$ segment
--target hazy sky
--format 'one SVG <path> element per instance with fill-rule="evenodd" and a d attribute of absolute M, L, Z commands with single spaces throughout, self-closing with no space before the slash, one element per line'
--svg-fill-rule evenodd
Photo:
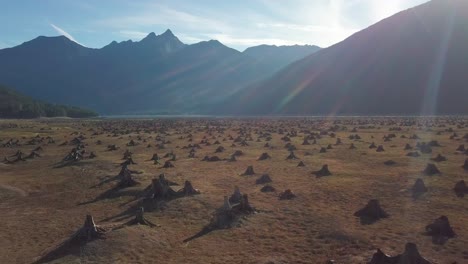
<path fill-rule="evenodd" d="M 229 46 L 243 51 L 246 47 L 262 44 L 289 45 L 298 44 L 310 44 L 327 47 L 372 24 L 399 11 L 427 2 L 429 0 L 234 0 L 61 0 L 0 0 L 0 49 L 17 45 L 41 35 L 49 36 L 64 35 L 87 47 L 100 48 L 108 44 L 113 40 L 120 41 L 131 39 L 137 41 L 151 32 L 161 34 L 168 28 L 185 43 L 195 43 L 203 40 L 216 39 Z"/>

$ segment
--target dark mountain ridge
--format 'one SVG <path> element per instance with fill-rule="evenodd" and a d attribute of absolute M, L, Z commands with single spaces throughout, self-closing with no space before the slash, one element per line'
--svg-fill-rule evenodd
<path fill-rule="evenodd" d="M 258 85 L 251 86 L 234 95 L 222 105 L 222 112 L 232 114 L 265 115 L 332 115 L 336 114 L 347 115 L 405 115 L 468 114 L 468 73 L 468 12 L 468 1 L 458 0 L 434 0 L 417 7 L 401 12 L 355 34 L 334 46 L 321 50 L 288 66 L 272 77 Z"/>
<path fill-rule="evenodd" d="M 143 113 L 171 112 L 182 113 L 203 112 L 210 106 L 245 87 L 269 76 L 299 57 L 305 57 L 316 50 L 303 49 L 299 46 L 291 49 L 298 49 L 290 56 L 282 54 L 283 59 L 275 61 L 273 59 L 254 57 L 232 49 L 215 40 L 206 41 L 190 45 L 183 44 L 171 31 L 167 31 L 160 35 L 152 33 L 140 41 L 113 42 L 100 49 L 92 49 L 84 47 L 64 37 L 39 37 L 13 48 L 0 50 L 0 81 L 12 87 L 19 87 L 20 91 L 37 98 L 53 102 L 77 105 L 91 108 L 106 114 Z M 283 52 L 278 47 L 278 55 Z"/>

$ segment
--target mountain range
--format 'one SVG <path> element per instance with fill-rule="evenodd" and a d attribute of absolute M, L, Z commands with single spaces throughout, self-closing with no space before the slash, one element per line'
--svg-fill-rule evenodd
<path fill-rule="evenodd" d="M 183 43 L 168 29 L 161 35 L 151 33 L 139 42 L 127 41 L 118 43 L 114 41 L 101 49 L 93 49 L 84 47 L 63 36 L 55 37 L 40 37 L 12 48 L 0 50 L 0 83 L 16 88 L 25 93 L 34 97 L 52 102 L 84 106 L 106 114 L 153 113 L 192 113 L 203 112 L 242 89 L 272 75 L 283 67 L 320 49 L 315 46 L 260 46 L 250 48 L 243 52 L 232 49 L 215 40 L 205 41 L 190 45 Z"/>
<path fill-rule="evenodd" d="M 99 50 L 84 47 L 63 37 L 40 37 L 12 48 L 0 50 L 0 83 L 14 87 L 27 94 L 50 102 L 71 104 L 95 109 L 102 114 L 161 113 L 180 114 L 251 115 L 413 115 L 468 114 L 468 0 L 433 0 L 424 4 L 398 13 L 354 34 L 341 42 L 324 49 L 313 46 L 288 46 L 280 47 L 263 45 L 246 49 L 243 53 L 230 48 L 215 40 L 206 41 L 189 45 L 183 43 L 169 30 L 160 35 L 152 33 L 140 41 L 113 42 Z"/>

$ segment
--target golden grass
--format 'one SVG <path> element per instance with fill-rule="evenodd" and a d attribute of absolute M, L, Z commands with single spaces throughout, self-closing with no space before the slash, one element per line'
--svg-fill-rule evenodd
<path fill-rule="evenodd" d="M 466 143 L 461 137 L 468 132 L 468 127 L 457 127 L 458 123 L 468 124 L 466 119 L 436 119 L 434 125 L 431 132 L 424 126 L 405 126 L 402 131 L 389 131 L 392 119 L 348 119 L 303 121 L 295 119 L 235 120 L 196 120 L 98 121 L 94 120 L 0 121 L 0 123 L 17 123 L 19 128 L 1 128 L 0 141 L 16 137 L 23 143 L 35 136 L 52 136 L 57 144 L 43 144 L 44 151 L 41 158 L 9 165 L 0 164 L 0 212 L 2 216 L 0 228 L 0 263 L 30 263 L 48 249 L 69 236 L 81 226 L 87 213 L 91 213 L 99 225 L 124 221 L 113 217 L 136 206 L 135 195 L 141 192 L 159 173 L 166 173 L 168 179 L 180 183 L 190 180 L 203 194 L 170 201 L 160 210 L 149 212 L 145 216 L 162 227 L 132 226 L 110 232 L 105 240 L 94 240 L 81 249 L 80 254 L 71 254 L 56 260 L 55 263 L 212 263 L 323 263 L 330 258 L 340 263 L 366 263 L 377 247 L 390 254 L 400 254 L 406 242 L 415 242 L 423 256 L 436 263 L 468 262 L 468 197 L 458 199 L 451 189 L 458 180 L 467 179 L 468 173 L 461 168 L 467 156 L 454 152 L 458 145 Z M 181 242 L 199 231 L 209 222 L 213 211 L 222 205 L 223 196 L 232 194 L 234 186 L 239 186 L 259 213 L 245 219 L 241 227 L 215 231 L 187 243 Z M 138 164 L 129 167 L 144 173 L 134 176 L 142 185 L 120 191 L 104 199 L 87 203 L 115 186 L 115 181 L 91 188 L 100 182 L 118 174 L 123 152 L 127 149 L 133 152 L 133 158 Z M 87 152 L 94 151 L 98 157 L 93 160 L 81 161 L 76 165 L 59 168 L 53 168 L 73 147 L 57 145 L 73 138 L 72 132 L 84 132 Z M 422 234 L 425 226 L 441 215 L 446 215 L 458 236 L 443 245 L 432 245 L 431 238 Z M 362 225 L 352 214 L 366 204 L 369 199 L 378 199 L 390 217 L 370 225 Z M 317 145 L 301 145 L 305 129 L 314 132 L 330 127 L 337 120 L 347 127 L 346 131 L 336 131 L 336 137 L 322 136 Z M 423 154 L 419 158 L 405 157 L 404 144 L 436 140 L 443 146 L 433 148 L 433 154 Z M 182 149 L 184 145 L 199 143 L 205 135 L 211 143 L 218 139 L 226 150 L 222 153 L 213 153 L 219 145 L 203 146 L 197 151 L 195 159 L 187 158 L 189 149 Z M 299 160 L 286 160 L 288 153 L 281 138 L 287 134 L 277 134 L 279 128 L 287 131 L 296 130 L 299 135 L 290 139 L 297 148 L 295 153 Z M 447 157 L 448 161 L 436 163 L 443 175 L 437 176 L 425 176 L 421 173 L 430 158 L 440 153 Z M 171 151 L 176 154 L 175 168 L 163 169 L 149 160 L 154 152 L 161 156 Z M 249 146 L 231 147 L 232 141 L 223 141 L 229 134 L 236 138 L 240 127 L 251 131 L 253 141 L 248 141 Z M 254 181 L 264 173 L 269 173 L 277 193 L 262 193 Z M 415 201 L 409 190 L 417 178 L 423 178 L 430 191 Z M 205 155 L 227 158 L 236 150 L 242 150 L 245 154 L 237 158 L 237 162 L 201 162 Z M 155 136 L 163 134 L 158 130 L 165 125 L 170 135 L 162 137 L 171 141 L 163 151 L 156 148 Z M 0 148 L 0 157 L 10 156 L 20 149 L 27 154 L 37 146 L 23 145 L 19 147 Z M 271 129 L 273 148 L 264 148 L 265 140 L 257 142 L 256 130 L 265 132 Z M 94 137 L 90 128 L 99 131 L 102 125 L 129 132 L 115 137 L 109 131 Z M 320 169 L 323 164 L 328 164 L 333 176 L 317 178 L 310 173 Z M 276 195 L 289 188 L 297 195 L 297 199 L 280 201 Z M 250 164 L 254 166 L 256 176 L 240 176 Z M 371 142 L 384 146 L 385 151 L 380 153 L 368 148 Z M 351 131 L 359 121 L 376 127 Z M 205 126 L 226 128 L 224 135 L 212 129 L 210 136 Z M 460 135 L 458 140 L 449 139 L 451 132 L 444 131 L 450 127 Z M 264 161 L 256 161 L 263 152 L 268 152 L 272 158 Z M 384 143 L 383 136 L 394 132 L 398 137 Z M 121 149 L 109 152 L 105 149 L 108 144 L 116 144 Z M 192 143 L 178 137 L 187 135 L 189 131 L 194 135 Z M 332 144 L 334 149 L 319 154 L 320 147 Z M 141 143 L 136 147 L 125 146 L 131 138 Z M 347 139 L 350 134 L 360 134 L 361 140 L 356 141 Z M 388 159 L 398 163 L 392 166 L 383 165 Z M 300 159 L 305 163 L 306 167 L 296 167 Z M 336 138 L 340 138 L 344 144 L 335 146 Z M 408 139 L 416 133 L 421 140 Z M 147 139 L 146 143 L 136 140 L 137 136 Z M 353 150 L 349 149 L 351 142 L 358 148 Z M 104 144 L 96 145 L 96 140 L 101 140 Z M 138 135 L 137 127 L 144 127 Z"/>

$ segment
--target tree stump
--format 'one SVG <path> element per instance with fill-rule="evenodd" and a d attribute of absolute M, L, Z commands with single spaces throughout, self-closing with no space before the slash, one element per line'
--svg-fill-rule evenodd
<path fill-rule="evenodd" d="M 456 149 L 456 151 L 463 152 L 465 151 L 465 146 L 463 143 L 462 145 L 458 145 L 460 146 Z"/>
<path fill-rule="evenodd" d="M 89 214 L 87 215 L 86 216 L 85 221 L 83 227 L 78 230 L 73 236 L 71 239 L 76 238 L 81 240 L 90 241 L 97 238 L 101 238 L 104 233 L 104 229 L 101 228 L 95 224 L 93 217 Z"/>
<path fill-rule="evenodd" d="M 293 151 L 292 150 L 288 156 L 287 156 L 286 160 L 294 160 L 298 159 L 295 155 Z"/>
<path fill-rule="evenodd" d="M 364 224 L 369 224 L 383 218 L 387 218 L 389 215 L 382 209 L 378 200 L 376 199 L 371 199 L 365 207 L 361 209 L 354 213 L 354 216 L 359 217 L 361 218 L 361 222 Z"/>
<path fill-rule="evenodd" d="M 426 175 L 431 176 L 436 174 L 440 174 L 440 172 L 438 168 L 437 168 L 435 164 L 430 163 L 429 162 L 423 172 Z"/>
<path fill-rule="evenodd" d="M 151 187 L 152 193 L 151 197 L 154 199 L 164 200 L 165 199 L 171 198 L 176 196 L 177 194 L 169 185 L 169 183 L 165 178 L 164 174 L 160 174 L 158 179 L 154 179 L 153 178 Z"/>
<path fill-rule="evenodd" d="M 468 171 L 468 159 L 466 159 L 463 166 L 461 167 L 465 170 Z"/>
<path fill-rule="evenodd" d="M 326 148 L 322 147 L 321 148 L 319 152 L 320 153 L 326 153 L 327 152 Z"/>
<path fill-rule="evenodd" d="M 238 186 L 235 186 L 234 191 L 234 193 L 230 196 L 229 201 L 232 204 L 236 203 L 240 203 L 242 196 L 242 195 Z"/>
<path fill-rule="evenodd" d="M 262 192 L 273 192 L 277 190 L 273 187 L 274 186 L 269 185 L 267 185 L 263 186 L 260 190 Z"/>
<path fill-rule="evenodd" d="M 447 158 L 446 157 L 441 155 L 442 154 L 438 154 L 437 157 L 431 159 L 434 161 L 437 162 L 447 161 Z"/>
<path fill-rule="evenodd" d="M 420 254 L 417 247 L 415 243 L 407 243 L 405 246 L 405 251 L 401 254 L 393 257 L 388 255 L 384 253 L 379 249 L 374 254 L 371 260 L 368 264 L 430 264 L 430 262 L 423 258 Z"/>
<path fill-rule="evenodd" d="M 407 156 L 412 157 L 419 157 L 420 155 L 418 151 L 416 151 L 412 152 L 407 153 L 406 157 Z"/>
<path fill-rule="evenodd" d="M 253 167 L 254 166 L 248 166 L 246 170 L 243 175 L 247 176 L 252 175 L 256 174 L 255 173 Z"/>
<path fill-rule="evenodd" d="M 426 233 L 428 235 L 433 237 L 433 241 L 437 244 L 443 244 L 447 239 L 455 237 L 455 233 L 451 227 L 448 219 L 446 216 L 442 216 L 434 220 L 434 222 L 430 224 L 425 227 Z"/>
<path fill-rule="evenodd" d="M 424 181 L 422 179 L 418 178 L 415 183 L 411 189 L 412 191 L 413 197 L 416 197 L 428 191 L 427 187 L 425 185 Z"/>
<path fill-rule="evenodd" d="M 350 147 L 348 148 L 351 149 L 356 149 L 355 145 L 353 144 L 355 143 L 351 143 Z"/>
<path fill-rule="evenodd" d="M 173 168 L 174 166 L 171 162 L 170 160 L 169 160 L 165 162 L 163 166 L 163 168 Z"/>
<path fill-rule="evenodd" d="M 372 149 L 377 148 L 374 142 L 373 141 L 369 147 L 369 149 Z"/>
<path fill-rule="evenodd" d="M 155 161 L 160 160 L 160 159 L 157 153 L 156 153 L 154 155 L 153 153 L 152 159 L 151 157 L 150 161 Z"/>
<path fill-rule="evenodd" d="M 397 164 L 396 163 L 396 162 L 392 160 L 388 160 L 384 162 L 385 165 L 390 166 Z"/>
<path fill-rule="evenodd" d="M 318 177 L 321 177 L 328 176 L 332 175 L 328 168 L 328 165 L 326 164 L 324 165 L 323 165 L 321 169 L 312 173 Z"/>
<path fill-rule="evenodd" d="M 268 174 L 265 174 L 263 175 L 256 180 L 256 184 L 263 184 L 272 182 L 272 180 Z"/>
<path fill-rule="evenodd" d="M 379 145 L 376 150 L 376 152 L 384 152 L 385 151 L 382 145 Z"/>
<path fill-rule="evenodd" d="M 412 146 L 407 143 L 405 146 L 404 150 L 411 150 L 414 148 Z"/>
<path fill-rule="evenodd" d="M 136 185 L 139 183 L 133 179 L 131 171 L 126 168 L 127 167 L 122 167 L 122 168 L 118 176 L 121 179 L 118 185 L 118 187 L 122 188 L 135 186 Z"/>
<path fill-rule="evenodd" d="M 186 180 L 182 189 L 177 192 L 185 196 L 190 196 L 200 194 L 200 191 L 197 189 L 193 188 L 193 187 L 190 181 Z"/>
<path fill-rule="evenodd" d="M 460 181 L 456 183 L 453 190 L 455 190 L 454 191 L 458 197 L 464 197 L 465 194 L 468 194 L 468 187 L 465 182 L 464 180 L 460 180 Z"/>
<path fill-rule="evenodd" d="M 134 219 L 127 223 L 129 225 L 137 225 L 135 224 L 142 225 L 146 225 L 152 227 L 158 226 L 157 225 L 148 220 L 144 217 L 144 208 L 142 207 L 140 207 L 137 211 Z"/>
<path fill-rule="evenodd" d="M 261 156 L 257 159 L 260 161 L 268 159 L 272 158 L 271 157 L 268 153 L 264 152 L 266 153 L 262 153 Z"/>
<path fill-rule="evenodd" d="M 303 161 L 300 161 L 297 166 L 298 167 L 304 167 L 305 165 Z"/>
<path fill-rule="evenodd" d="M 296 195 L 289 189 L 288 189 L 283 192 L 279 194 L 279 199 L 282 200 L 290 200 L 296 197 Z"/>

